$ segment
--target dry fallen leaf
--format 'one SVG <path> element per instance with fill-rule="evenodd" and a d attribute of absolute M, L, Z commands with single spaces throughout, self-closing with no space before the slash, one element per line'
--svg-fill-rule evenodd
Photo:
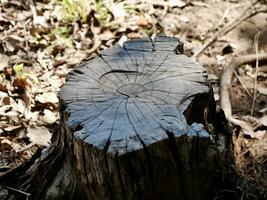
<path fill-rule="evenodd" d="M 48 124 L 50 124 L 55 123 L 58 118 L 58 114 L 47 109 L 44 109 L 44 114 L 41 118 L 41 120 Z"/>
<path fill-rule="evenodd" d="M 8 132 L 13 131 L 17 129 L 21 128 L 21 125 L 20 125 L 11 126 L 13 125 L 9 126 L 3 129 Z"/>
<path fill-rule="evenodd" d="M 265 87 L 259 87 L 258 90 L 259 93 L 263 95 L 267 95 L 267 88 Z"/>
<path fill-rule="evenodd" d="M 127 41 L 128 39 L 126 35 L 124 35 L 119 39 L 118 44 L 122 47 L 123 47 L 123 43 Z"/>
<path fill-rule="evenodd" d="M 30 5 L 31 11 L 32 11 L 33 21 L 34 25 L 41 25 L 45 27 L 47 26 L 46 19 L 44 16 L 37 15 L 37 11 L 35 7 L 32 5 Z"/>
<path fill-rule="evenodd" d="M 30 110 L 26 110 L 24 114 L 24 115 L 26 121 L 36 122 L 40 119 L 38 118 L 39 116 L 39 111 L 31 112 Z"/>
<path fill-rule="evenodd" d="M 21 147 L 21 145 L 12 141 L 10 141 L 10 140 L 6 138 L 6 139 L 1 140 L 1 144 L 8 144 L 11 148 L 12 146 L 13 151 L 14 149 L 16 153 Z"/>
<path fill-rule="evenodd" d="M 144 26 L 148 25 L 148 20 L 143 16 L 139 16 L 136 21 L 136 25 L 140 26 Z"/>
<path fill-rule="evenodd" d="M 31 142 L 32 143 L 41 146 L 46 146 L 46 147 L 50 145 L 51 141 L 52 135 L 47 128 L 46 128 L 42 126 L 41 127 L 35 126 L 32 125 L 27 128 L 27 132 L 29 132 L 26 134 L 29 139 Z"/>
<path fill-rule="evenodd" d="M 6 55 L 0 53 L 0 71 L 3 71 L 5 67 L 8 67 L 9 57 Z"/>
<path fill-rule="evenodd" d="M 185 16 L 185 15 L 181 15 L 180 14 L 179 19 L 181 22 L 188 23 L 189 21 L 188 17 Z"/>
<path fill-rule="evenodd" d="M 184 1 L 180 0 L 169 0 L 169 3 L 171 7 L 176 7 L 176 6 L 180 8 L 181 8 L 187 5 Z"/>
<path fill-rule="evenodd" d="M 47 84 L 48 82 L 51 86 L 52 87 L 58 90 L 59 90 L 59 88 L 63 85 L 64 81 L 60 78 L 57 76 L 52 76 L 47 80 Z"/>
<path fill-rule="evenodd" d="M 261 131 L 256 131 L 254 135 L 256 139 L 261 140 L 264 138 L 267 133 L 267 131 L 263 130 L 259 130 Z"/>
<path fill-rule="evenodd" d="M 1 115 L 3 116 L 14 117 L 12 116 L 17 116 L 20 114 L 17 112 L 12 110 L 12 106 L 8 105 L 3 105 L 5 106 L 1 106 L 0 109 L 0 117 Z"/>
<path fill-rule="evenodd" d="M 117 21 L 118 19 L 118 22 L 123 22 L 126 15 L 126 13 L 124 8 L 124 4 L 122 1 L 121 3 L 113 4 L 111 7 L 111 11 L 114 16 Z"/>
<path fill-rule="evenodd" d="M 48 92 L 46 93 L 40 94 L 35 97 L 35 99 L 41 103 L 50 103 L 55 104 L 59 102 L 57 101 L 59 101 L 57 96 L 56 93 L 52 92 Z"/>
<path fill-rule="evenodd" d="M 259 110 L 259 112 L 264 113 L 266 113 L 267 111 L 267 107 L 264 108 Z"/>
<path fill-rule="evenodd" d="M 208 74 L 208 81 L 218 81 L 219 80 L 218 76 L 217 76 L 214 74 Z"/>
<path fill-rule="evenodd" d="M 0 103 L 4 97 L 8 97 L 8 94 L 5 92 L 0 91 Z"/>
<path fill-rule="evenodd" d="M 267 127 L 267 115 L 264 116 L 259 119 L 259 120 L 263 125 Z"/>
<path fill-rule="evenodd" d="M 103 41 L 108 41 L 114 38 L 114 34 L 109 30 L 105 30 L 104 32 L 99 35 L 99 39 Z"/>

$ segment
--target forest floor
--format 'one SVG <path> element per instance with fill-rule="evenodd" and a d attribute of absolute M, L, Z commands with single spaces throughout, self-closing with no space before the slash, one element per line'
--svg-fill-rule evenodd
<path fill-rule="evenodd" d="M 119 1 L 71 0 L 45 0 L 41 1 L 21 0 L 0 0 L 0 175 L 16 167 L 32 156 L 38 147 L 47 147 L 57 126 L 59 118 L 57 94 L 64 83 L 67 74 L 79 63 L 94 56 L 100 51 L 111 46 L 119 41 L 162 33 L 179 38 L 184 44 L 185 54 L 192 56 L 205 67 L 208 73 L 208 79 L 213 87 L 215 99 L 219 108 L 225 93 L 220 93 L 220 82 L 222 78 L 228 78 L 231 84 L 227 86 L 230 90 L 230 98 L 232 113 L 225 116 L 235 125 L 233 131 L 233 147 L 235 158 L 235 164 L 234 168 L 240 179 L 236 187 L 239 191 L 238 199 L 257 199 L 259 195 L 267 198 L 267 71 L 266 61 L 266 57 L 260 58 L 261 53 L 267 52 L 267 0 L 256 1 L 248 0 L 171 0 L 167 1 L 159 0 L 153 1 L 135 0 Z M 223 72 L 233 58 L 239 58 L 246 55 L 255 56 L 247 62 L 241 62 L 240 66 L 234 66 L 230 77 L 224 77 Z M 197 51 L 211 38 L 215 39 L 202 52 Z M 227 30 L 228 25 L 233 21 L 237 21 L 236 25 Z M 253 7 L 252 2 L 257 2 Z M 242 127 L 244 123 L 247 128 Z"/>

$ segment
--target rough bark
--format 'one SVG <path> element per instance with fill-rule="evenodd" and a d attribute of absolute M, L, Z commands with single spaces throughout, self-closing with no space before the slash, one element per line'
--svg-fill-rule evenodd
<path fill-rule="evenodd" d="M 182 54 L 182 45 L 174 38 L 159 36 L 153 40 L 145 38 L 124 43 L 122 47 L 118 45 L 110 49 L 102 51 L 99 56 L 73 70 L 68 76 L 66 83 L 60 92 L 60 111 L 61 115 L 59 131 L 54 137 L 54 142 L 51 148 L 22 166 L 8 173 L 0 178 L 2 185 L 11 186 L 31 193 L 30 199 L 90 199 L 101 200 L 105 199 L 116 200 L 155 199 L 204 200 L 212 198 L 214 179 L 216 172 L 214 144 L 210 134 L 211 127 L 215 125 L 215 106 L 212 91 L 207 82 L 205 70 L 191 59 Z M 24 194 L 10 191 L 6 199 L 19 198 Z"/>

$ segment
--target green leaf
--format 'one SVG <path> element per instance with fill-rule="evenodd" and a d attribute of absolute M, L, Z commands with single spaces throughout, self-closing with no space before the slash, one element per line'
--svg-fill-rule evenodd
<path fill-rule="evenodd" d="M 27 79 L 25 78 L 29 78 L 33 80 L 36 85 L 39 81 L 38 80 L 38 78 L 31 74 L 27 73 L 23 73 L 22 76 L 22 78 Z"/>
<path fill-rule="evenodd" d="M 22 62 L 21 64 L 17 64 L 13 66 L 13 69 L 14 71 L 17 76 L 20 75 L 24 66 L 24 65 Z"/>

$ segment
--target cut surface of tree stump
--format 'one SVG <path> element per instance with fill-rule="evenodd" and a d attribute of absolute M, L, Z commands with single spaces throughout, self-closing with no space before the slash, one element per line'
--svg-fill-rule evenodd
<path fill-rule="evenodd" d="M 182 54 L 182 45 L 177 39 L 163 36 L 159 36 L 154 39 L 146 38 L 125 42 L 122 46 L 118 45 L 100 52 L 100 55 L 79 66 L 68 75 L 66 82 L 60 93 L 60 111 L 61 115 L 59 131 L 54 137 L 53 145 L 36 160 L 8 174 L 0 179 L 6 186 L 12 186 L 12 181 L 16 181 L 15 187 L 31 193 L 31 199 L 79 199 L 102 200 L 164 200 L 206 200 L 212 198 L 214 179 L 216 170 L 212 139 L 206 129 L 214 123 L 215 107 L 212 91 L 207 82 L 205 69 L 191 59 Z M 12 197 L 23 196 L 14 192 Z M 25 172 L 23 176 L 13 176 Z"/>
<path fill-rule="evenodd" d="M 200 121 L 204 118 L 203 111 L 210 102 L 210 89 L 207 84 L 205 70 L 191 59 L 180 53 L 181 45 L 175 38 L 163 37 L 157 37 L 153 40 L 146 38 L 125 42 L 122 47 L 119 45 L 101 52 L 99 56 L 70 73 L 62 90 L 60 97 L 66 109 L 68 116 L 63 122 L 68 130 L 72 126 L 76 150 L 74 154 L 80 166 L 78 172 L 86 177 L 83 183 L 93 188 L 86 194 L 93 199 L 184 199 L 207 199 L 206 190 L 203 185 L 206 178 L 202 168 L 209 172 L 208 166 L 213 167 L 206 155 L 210 140 L 210 136 L 201 124 L 194 123 L 189 126 L 183 113 L 195 113 Z M 206 104 L 199 101 L 197 107 L 193 106 L 193 100 L 200 95 L 199 99 L 205 100 Z M 194 107 L 194 110 L 190 110 L 190 106 Z"/>
<path fill-rule="evenodd" d="M 80 130 L 75 132 L 74 136 L 78 139 L 99 149 L 104 149 L 107 153 L 122 154 L 143 148 L 149 145 L 162 140 L 168 138 L 166 132 L 170 132 L 177 136 L 181 136 L 190 133 L 190 129 L 195 129 L 187 125 L 186 119 L 184 118 L 183 113 L 197 94 L 209 93 L 209 88 L 206 83 L 206 75 L 203 68 L 186 56 L 176 52 L 177 41 L 173 38 L 161 37 L 157 37 L 153 42 L 149 39 L 135 40 L 124 43 L 123 47 L 118 45 L 110 49 L 103 51 L 100 56 L 70 73 L 67 81 L 61 92 L 61 98 L 67 105 L 67 111 L 70 115 L 67 122 L 68 126 L 72 127 L 81 126 Z M 203 131 L 198 133 L 203 137 L 210 136 Z"/>

